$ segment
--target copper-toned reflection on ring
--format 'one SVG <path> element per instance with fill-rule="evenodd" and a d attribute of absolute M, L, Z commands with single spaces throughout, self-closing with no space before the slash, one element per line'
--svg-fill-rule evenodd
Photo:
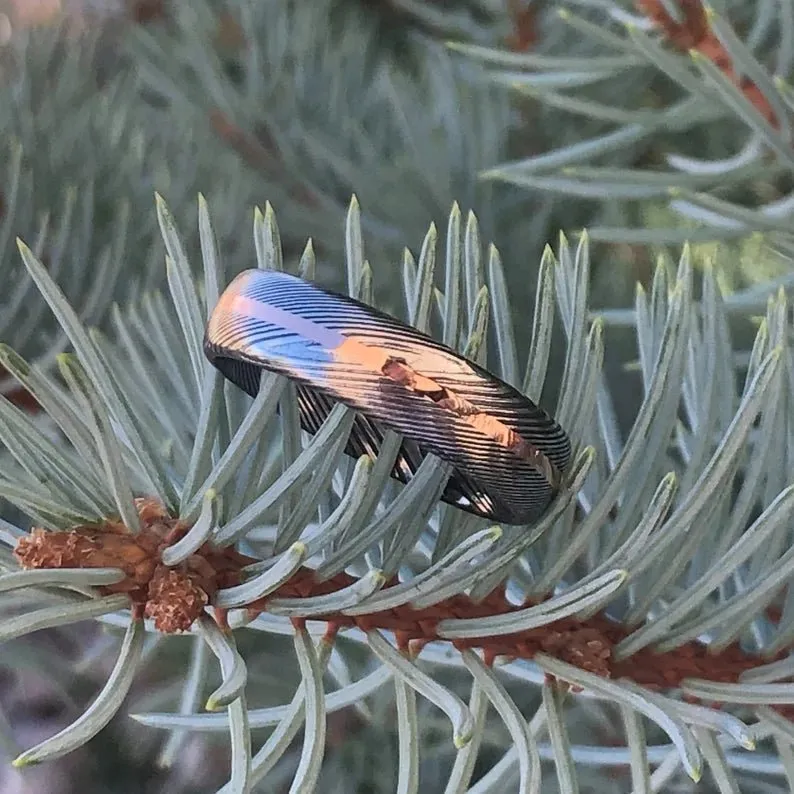
<path fill-rule="evenodd" d="M 428 397 L 440 407 L 459 416 L 484 435 L 488 436 L 508 449 L 535 468 L 557 489 L 561 481 L 561 475 L 555 464 L 536 447 L 521 437 L 515 431 L 496 418 L 481 411 L 469 401 L 430 379 L 412 370 L 404 360 L 389 358 L 382 368 L 384 374 L 413 391 Z"/>
<path fill-rule="evenodd" d="M 228 378 L 251 395 L 257 394 L 262 369 L 282 374 L 296 381 L 301 422 L 305 430 L 315 433 L 338 401 L 358 411 L 345 451 L 352 456 L 377 456 L 387 429 L 402 435 L 403 441 L 391 475 L 406 483 L 430 452 L 453 466 L 442 499 L 464 510 L 506 524 L 527 524 L 542 514 L 559 488 L 572 452 L 567 434 L 550 416 L 514 388 L 452 350 L 415 329 L 371 307 L 285 273 L 251 270 L 240 274 L 223 293 L 210 319 L 204 339 L 208 359 Z"/>

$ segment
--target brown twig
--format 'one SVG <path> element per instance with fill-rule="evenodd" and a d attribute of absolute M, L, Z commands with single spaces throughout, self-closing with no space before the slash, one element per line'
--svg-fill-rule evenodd
<path fill-rule="evenodd" d="M 125 0 L 125 4 L 128 16 L 135 22 L 139 24 L 146 24 L 151 22 L 165 19 L 168 15 L 167 0 Z"/>
<path fill-rule="evenodd" d="M 15 553 L 23 568 L 77 568 L 120 567 L 127 575 L 121 583 L 99 588 L 102 593 L 128 593 L 134 613 L 155 619 L 156 628 L 165 633 L 184 632 L 212 601 L 218 590 L 241 583 L 243 567 L 257 561 L 230 548 L 218 549 L 207 543 L 182 563 L 169 569 L 160 560 L 161 551 L 180 537 L 190 528 L 178 519 L 171 518 L 160 504 L 150 499 L 136 500 L 143 530 L 134 536 L 119 521 L 58 532 L 35 529 L 18 543 Z M 630 629 L 600 614 L 584 619 L 568 617 L 537 628 L 497 637 L 484 636 L 450 643 L 458 649 L 481 648 L 489 664 L 496 656 L 531 659 L 540 651 L 597 675 L 617 679 L 624 678 L 657 691 L 677 688 L 685 678 L 696 678 L 725 683 L 738 683 L 743 672 L 786 656 L 788 649 L 763 660 L 743 650 L 737 642 L 713 653 L 706 644 L 694 641 L 661 653 L 647 647 L 620 661 L 613 658 L 613 648 L 630 634 Z M 454 618 L 475 618 L 513 613 L 531 604 L 520 606 L 509 603 L 502 588 L 497 588 L 479 603 L 464 595 L 455 595 L 431 607 L 418 609 L 405 605 L 364 615 L 349 616 L 334 612 L 314 618 L 326 622 L 331 636 L 346 628 L 393 630 L 400 648 L 416 653 L 428 642 L 440 640 L 437 629 L 441 621 Z M 313 571 L 304 567 L 273 593 L 248 605 L 250 619 L 267 610 L 271 598 L 303 598 L 331 594 L 356 582 L 345 572 L 325 581 L 318 581 Z M 225 612 L 216 609 L 216 619 L 225 628 Z"/>
<path fill-rule="evenodd" d="M 32 394 L 25 389 L 12 384 L 7 390 L 3 391 L 3 383 L 10 375 L 1 364 L 0 366 L 0 394 L 10 401 L 13 404 L 29 413 L 38 413 L 40 410 L 40 405 Z"/>
<path fill-rule="evenodd" d="M 508 0 L 508 12 L 513 22 L 513 32 L 505 40 L 506 47 L 518 52 L 526 52 L 533 48 L 538 41 L 537 20 L 537 9 L 535 5 L 524 5 L 521 0 Z"/>
<path fill-rule="evenodd" d="M 320 204 L 309 186 L 300 182 L 288 173 L 283 164 L 276 142 L 267 135 L 267 131 L 263 128 L 255 135 L 241 128 L 219 109 L 212 109 L 209 114 L 210 127 L 218 137 L 232 149 L 245 163 L 261 173 L 280 182 L 288 184 L 287 190 L 292 197 L 309 208 L 317 208 Z"/>
<path fill-rule="evenodd" d="M 636 7 L 647 17 L 654 22 L 671 46 L 680 51 L 685 52 L 696 50 L 711 61 L 736 85 L 741 89 L 745 96 L 772 126 L 778 127 L 778 119 L 771 105 L 758 87 L 747 77 L 738 78 L 731 56 L 710 28 L 707 15 L 701 0 L 679 0 L 679 6 L 684 19 L 680 24 L 670 16 L 659 0 L 635 0 Z"/>

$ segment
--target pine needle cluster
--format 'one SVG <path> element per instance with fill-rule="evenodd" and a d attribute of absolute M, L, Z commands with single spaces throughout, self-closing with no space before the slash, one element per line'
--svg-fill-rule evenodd
<path fill-rule="evenodd" d="M 267 373 L 255 401 L 236 393 L 201 356 L 202 323 L 226 281 L 206 204 L 199 204 L 202 267 L 193 268 L 162 200 L 157 211 L 167 255 L 169 294 L 155 297 L 160 309 L 146 332 L 135 321 L 136 306 L 117 312 L 111 336 L 86 328 L 35 254 L 20 242 L 25 267 L 70 341 L 73 352 L 59 356 L 59 379 L 4 348 L 1 360 L 59 428 L 56 440 L 24 412 L 4 400 L 0 432 L 6 451 L 0 493 L 32 518 L 33 532 L 4 523 L 3 536 L 16 550 L 0 586 L 6 593 L 34 593 L 41 608 L 23 611 L 0 628 L 2 640 L 94 617 L 123 631 L 117 660 L 105 686 L 79 721 L 16 759 L 21 766 L 67 754 L 100 731 L 119 708 L 141 667 L 144 636 L 187 631 L 219 659 L 221 684 L 207 693 L 206 663 L 192 653 L 179 713 L 137 713 L 135 719 L 183 738 L 186 730 L 231 732 L 231 779 L 224 791 L 246 791 L 273 770 L 302 726 L 305 734 L 291 774 L 294 790 L 316 790 L 324 756 L 329 716 L 385 688 L 392 689 L 397 711 L 397 790 L 418 791 L 426 722 L 418 716 L 430 703 L 450 720 L 444 764 L 447 791 L 467 791 L 491 720 L 501 720 L 510 739 L 500 760 L 483 772 L 473 790 L 491 791 L 515 779 L 523 792 L 539 790 L 544 746 L 563 791 L 578 790 L 584 748 L 570 739 L 569 709 L 620 710 L 627 752 L 591 747 L 589 762 L 601 768 L 624 767 L 640 791 L 685 773 L 697 781 L 707 768 L 715 780 L 737 787 L 756 744 L 784 746 L 787 735 L 790 555 L 787 542 L 792 499 L 787 473 L 790 438 L 789 317 L 785 293 L 773 294 L 741 375 L 726 327 L 729 306 L 709 272 L 696 303 L 688 250 L 673 274 L 660 265 L 651 295 L 638 292 L 636 311 L 644 400 L 628 438 L 621 438 L 603 376 L 603 323 L 588 320 L 588 251 L 586 237 L 573 250 L 565 240 L 543 259 L 528 366 L 519 366 L 500 257 L 493 245 L 484 254 L 475 217 L 452 210 L 445 233 L 444 291 L 436 285 L 437 231 L 431 226 L 416 262 L 407 251 L 402 275 L 409 320 L 428 326 L 535 398 L 542 393 L 555 312 L 566 330 L 567 350 L 557 416 L 571 432 L 576 458 L 563 491 L 536 526 L 497 528 L 436 501 L 447 471 L 431 457 L 405 489 L 393 489 L 388 454 L 349 462 L 342 454 L 353 414 L 340 407 L 314 436 L 301 440 L 288 383 Z M 292 636 L 301 679 L 289 703 L 263 709 L 248 701 L 242 634 Z M 295 264 L 283 258 L 274 214 L 269 208 L 254 219 L 258 266 L 313 273 L 311 245 Z M 374 274 L 363 253 L 359 208 L 354 200 L 346 224 L 346 279 L 371 297 Z M 511 678 L 537 689 L 539 701 L 509 691 Z M 259 748 L 252 744 L 251 729 L 269 726 L 274 730 Z M 496 354 L 487 356 L 489 329 Z"/>

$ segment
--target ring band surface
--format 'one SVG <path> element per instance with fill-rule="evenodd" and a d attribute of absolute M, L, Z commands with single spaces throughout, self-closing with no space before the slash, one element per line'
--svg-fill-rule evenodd
<path fill-rule="evenodd" d="M 280 373 L 296 382 L 302 428 L 314 434 L 338 401 L 358 412 L 345 451 L 352 456 L 377 456 L 387 428 L 399 433 L 404 439 L 391 476 L 408 482 L 429 452 L 454 467 L 441 499 L 469 512 L 505 524 L 528 524 L 543 513 L 557 491 L 572 454 L 568 435 L 550 416 L 520 392 L 461 355 L 395 318 L 353 299 L 280 271 L 248 270 L 236 277 L 223 293 L 208 322 L 204 345 L 206 357 L 225 377 L 252 396 L 258 392 L 261 369 Z"/>

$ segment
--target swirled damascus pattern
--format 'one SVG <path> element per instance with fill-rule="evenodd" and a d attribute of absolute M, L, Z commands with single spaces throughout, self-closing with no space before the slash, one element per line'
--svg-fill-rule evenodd
<path fill-rule="evenodd" d="M 252 396 L 257 394 L 262 367 L 296 380 L 302 427 L 315 433 L 338 400 L 358 412 L 346 449 L 351 456 L 377 455 L 387 428 L 402 435 L 403 441 L 392 475 L 406 483 L 429 452 L 455 467 L 442 498 L 469 512 L 506 524 L 527 524 L 541 515 L 554 495 L 554 486 L 542 472 L 499 439 L 484 432 L 461 415 L 384 373 L 387 361 L 403 361 L 411 371 L 463 398 L 479 411 L 497 420 L 545 455 L 561 473 L 570 463 L 571 449 L 567 435 L 551 417 L 516 390 L 432 338 L 371 307 L 285 273 L 251 269 L 239 275 L 224 292 L 209 321 L 205 338 L 205 355 L 225 376 Z"/>

